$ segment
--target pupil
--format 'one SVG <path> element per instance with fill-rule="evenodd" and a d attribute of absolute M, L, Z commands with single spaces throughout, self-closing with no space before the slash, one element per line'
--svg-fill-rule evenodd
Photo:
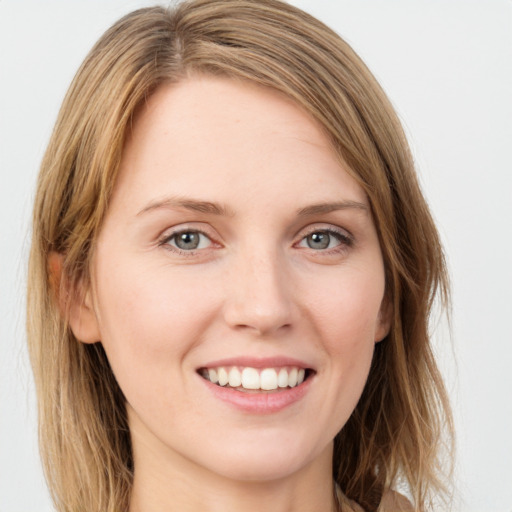
<path fill-rule="evenodd" d="M 317 232 L 308 236 L 308 244 L 310 248 L 317 249 L 324 249 L 328 247 L 330 241 L 330 237 L 327 233 Z"/>
<path fill-rule="evenodd" d="M 192 232 L 187 232 L 179 234 L 176 238 L 176 245 L 181 249 L 189 250 L 198 248 L 199 242 L 199 237 L 198 233 Z"/>

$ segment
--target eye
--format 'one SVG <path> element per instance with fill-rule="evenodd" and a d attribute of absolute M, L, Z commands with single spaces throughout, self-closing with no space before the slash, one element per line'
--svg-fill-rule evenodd
<path fill-rule="evenodd" d="M 304 247 L 319 251 L 333 249 L 339 246 L 350 246 L 352 242 L 351 238 L 346 234 L 330 229 L 318 229 L 311 232 L 301 239 L 298 245 L 300 247 Z"/>
<path fill-rule="evenodd" d="M 212 243 L 209 237 L 202 232 L 191 230 L 186 230 L 175 233 L 168 237 L 163 242 L 163 244 L 167 244 L 182 251 L 192 251 L 209 247 Z"/>

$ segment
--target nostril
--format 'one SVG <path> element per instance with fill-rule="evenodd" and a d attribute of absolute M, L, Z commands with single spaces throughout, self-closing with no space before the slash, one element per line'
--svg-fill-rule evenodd
<path fill-rule="evenodd" d="M 290 323 L 286 323 L 281 325 L 270 322 L 265 321 L 258 319 L 251 323 L 242 323 L 233 325 L 233 329 L 240 331 L 254 332 L 259 336 L 273 335 L 277 332 L 289 330 L 292 327 Z"/>

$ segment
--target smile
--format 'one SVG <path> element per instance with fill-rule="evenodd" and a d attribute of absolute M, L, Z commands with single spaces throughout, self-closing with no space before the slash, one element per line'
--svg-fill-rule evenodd
<path fill-rule="evenodd" d="M 272 367 L 264 368 L 242 367 L 233 366 L 229 367 L 220 366 L 212 368 L 201 368 L 198 373 L 205 379 L 212 383 L 222 387 L 228 387 L 242 392 L 267 391 L 278 391 L 296 387 L 303 383 L 306 378 L 313 372 L 304 368 L 291 366 L 276 368 Z"/>

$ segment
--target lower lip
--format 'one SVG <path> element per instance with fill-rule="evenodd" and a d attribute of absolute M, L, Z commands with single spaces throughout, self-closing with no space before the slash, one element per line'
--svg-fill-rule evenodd
<path fill-rule="evenodd" d="M 219 386 L 199 376 L 206 386 L 216 397 L 225 402 L 242 411 L 255 414 L 269 414 L 278 412 L 300 401 L 305 395 L 309 389 L 311 384 L 312 376 L 307 379 L 300 385 L 292 388 L 287 388 L 277 392 L 245 393 L 232 388 Z"/>

